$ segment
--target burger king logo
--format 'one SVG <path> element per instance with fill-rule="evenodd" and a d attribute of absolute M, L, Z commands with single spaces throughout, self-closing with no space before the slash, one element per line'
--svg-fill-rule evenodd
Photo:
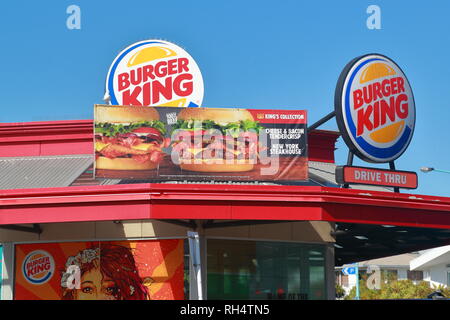
<path fill-rule="evenodd" d="M 415 124 L 415 105 L 412 90 L 404 73 L 396 63 L 385 56 L 377 54 L 370 54 L 352 60 L 344 69 L 339 78 L 335 96 L 335 109 L 338 125 L 345 141 L 351 151 L 366 161 L 380 163 L 389 162 L 398 158 L 407 148 L 412 138 Z"/>
<path fill-rule="evenodd" d="M 202 75 L 195 61 L 186 51 L 172 43 L 160 40 L 148 40 L 132 44 L 121 52 L 114 60 L 107 75 L 105 100 L 114 105 L 191 107 L 197 107 L 201 105 L 204 91 Z"/>
<path fill-rule="evenodd" d="M 45 283 L 51 279 L 54 275 L 55 265 L 53 257 L 47 252 L 42 250 L 37 250 L 28 254 L 25 258 L 22 264 L 22 270 L 24 278 L 31 284 L 36 285 L 41 285 Z"/>

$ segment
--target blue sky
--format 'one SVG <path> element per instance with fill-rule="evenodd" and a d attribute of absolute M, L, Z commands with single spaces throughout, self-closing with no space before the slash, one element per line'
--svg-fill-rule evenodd
<path fill-rule="evenodd" d="M 307 109 L 310 124 L 332 111 L 336 81 L 343 67 L 354 57 L 373 52 L 385 54 L 398 63 L 408 77 L 415 96 L 417 117 L 415 133 L 409 148 L 396 162 L 397 169 L 419 172 L 419 188 L 410 193 L 450 196 L 449 174 L 434 172 L 425 174 L 417 170 L 423 165 L 450 171 L 450 146 L 448 130 L 450 114 L 450 40 L 450 2 L 445 0 L 428 2 L 399 0 L 395 1 L 364 0 L 326 1 L 252 1 L 219 0 L 215 1 L 112 1 L 62 0 L 57 1 L 19 1 L 4 3 L 0 12 L 0 34 L 3 44 L 0 53 L 1 72 L 0 83 L 0 101 L 3 111 L 0 117 L 1 122 L 18 122 L 93 118 L 93 104 L 102 102 L 106 73 L 116 54 L 131 43 L 146 39 L 164 39 L 175 43 L 186 49 L 197 62 L 202 72 L 205 85 L 204 107 L 227 107 L 301 109 Z M 373 3 L 381 8 L 381 30 L 370 30 L 366 27 L 367 7 Z M 70 30 L 66 27 L 67 7 L 74 4 L 81 8 L 81 30 Z M 347 149 L 340 138 L 336 153 L 337 163 L 346 163 Z M 337 130 L 336 122 L 332 120 L 320 128 Z M 355 165 L 369 165 L 357 159 Z M 377 165 L 384 169 L 388 165 Z"/>

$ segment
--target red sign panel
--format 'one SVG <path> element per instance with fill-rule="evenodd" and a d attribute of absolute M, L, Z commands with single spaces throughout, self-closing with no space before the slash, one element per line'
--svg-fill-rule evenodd
<path fill-rule="evenodd" d="M 418 182 L 417 174 L 415 172 L 403 171 L 394 171 L 388 170 L 349 166 L 341 166 L 336 168 L 336 181 L 341 184 L 356 184 L 373 185 L 413 189 L 417 188 Z"/>

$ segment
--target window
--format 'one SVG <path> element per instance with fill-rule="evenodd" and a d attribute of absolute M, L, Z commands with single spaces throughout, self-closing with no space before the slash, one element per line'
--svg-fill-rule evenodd
<path fill-rule="evenodd" d="M 447 274 L 447 286 L 450 286 L 450 271 L 448 271 Z"/>
<path fill-rule="evenodd" d="M 417 281 L 422 281 L 423 279 L 423 272 L 421 271 L 409 271 L 408 269 L 407 274 L 407 278 L 408 280 Z"/>
<path fill-rule="evenodd" d="M 348 287 L 349 281 L 348 276 L 343 274 L 341 270 L 337 271 L 335 273 L 336 284 L 340 284 L 339 285 L 344 287 Z"/>
<path fill-rule="evenodd" d="M 342 275 L 342 281 L 341 285 L 347 287 L 349 286 L 349 276 L 347 275 Z"/>
<path fill-rule="evenodd" d="M 209 239 L 207 243 L 207 277 L 208 299 L 271 299 L 304 300 L 326 299 L 325 256 L 325 246 L 275 242 L 228 240 Z"/>

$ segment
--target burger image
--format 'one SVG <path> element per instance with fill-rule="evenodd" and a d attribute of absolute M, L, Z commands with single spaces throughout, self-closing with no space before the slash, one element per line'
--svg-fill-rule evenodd
<path fill-rule="evenodd" d="M 164 123 L 160 121 L 159 113 L 153 107 L 121 106 L 96 106 L 95 113 L 95 141 L 96 169 L 123 170 L 148 170 L 156 168 L 164 155 L 161 149 L 170 145 L 170 139 L 164 137 L 166 130 Z"/>
<path fill-rule="evenodd" d="M 257 160 L 260 149 L 258 145 L 258 135 L 262 127 L 259 123 L 255 121 L 251 113 L 245 109 L 225 109 L 203 108 L 184 108 L 177 116 L 177 122 L 174 126 L 172 148 L 172 159 L 174 159 L 174 153 L 177 162 L 183 170 L 202 172 L 243 172 L 252 170 Z"/>

